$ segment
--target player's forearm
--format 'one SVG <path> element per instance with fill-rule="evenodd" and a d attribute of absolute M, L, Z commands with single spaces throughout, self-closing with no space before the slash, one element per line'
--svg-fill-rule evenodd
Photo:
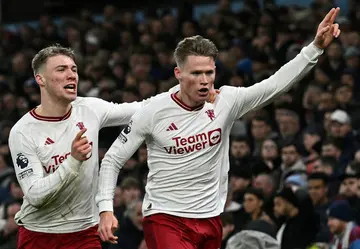
<path fill-rule="evenodd" d="M 273 75 L 267 79 L 246 89 L 246 91 L 241 93 L 241 98 L 244 98 L 246 106 L 244 107 L 251 109 L 262 106 L 266 104 L 273 99 L 283 93 L 289 90 L 293 85 L 301 80 L 316 64 L 319 56 L 322 54 L 323 50 L 318 49 L 315 45 L 311 43 L 306 47 L 304 47 L 298 55 L 292 60 L 283 66 Z"/>
<path fill-rule="evenodd" d="M 43 178 L 35 179 L 25 193 L 25 197 L 31 205 L 37 208 L 40 208 L 52 202 L 64 188 L 67 188 L 70 183 L 79 175 L 79 170 L 82 162 L 77 160 L 70 155 L 58 168 L 54 173 L 47 176 Z"/>
<path fill-rule="evenodd" d="M 101 164 L 99 178 L 98 192 L 96 198 L 96 202 L 99 208 L 99 213 L 106 211 L 113 211 L 113 201 L 114 193 L 116 186 L 117 180 L 120 170 L 122 167 L 130 157 L 128 153 L 122 154 L 127 151 L 123 149 L 123 145 L 118 137 L 113 144 L 109 149 L 103 159 Z"/>

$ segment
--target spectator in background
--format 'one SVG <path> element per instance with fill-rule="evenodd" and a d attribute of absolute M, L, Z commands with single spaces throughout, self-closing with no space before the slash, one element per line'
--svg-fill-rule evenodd
<path fill-rule="evenodd" d="M 120 220 L 119 227 L 115 234 L 118 238 L 117 243 L 110 246 L 109 249 L 139 249 L 144 239 L 142 221 L 143 218 L 142 213 L 142 200 L 136 199 L 130 202 L 127 206 L 125 213 L 122 219 Z"/>
<path fill-rule="evenodd" d="M 140 184 L 138 180 L 132 177 L 128 177 L 123 179 L 119 188 L 118 187 L 115 193 L 117 198 L 116 199 L 116 203 L 117 207 L 115 216 L 120 220 L 122 218 L 127 207 L 132 202 L 140 198 L 141 197 L 141 193 Z"/>
<path fill-rule="evenodd" d="M 251 121 L 251 136 L 252 136 L 254 140 L 254 144 L 253 155 L 256 156 L 260 156 L 261 152 L 261 146 L 265 140 L 271 137 L 275 137 L 276 135 L 272 130 L 271 124 L 269 120 L 267 118 L 260 116 L 255 116 Z"/>
<path fill-rule="evenodd" d="M 299 197 L 299 190 L 294 191 L 289 187 L 285 187 L 276 194 L 274 201 L 274 213 L 276 217 L 282 221 L 282 223 L 276 235 L 277 240 L 281 246 L 281 249 L 290 249 L 305 248 L 314 242 L 316 234 L 319 226 L 318 221 L 310 214 L 312 213 L 311 206 L 305 205 L 304 200 Z"/>
<path fill-rule="evenodd" d="M 285 178 L 291 174 L 296 173 L 304 173 L 306 172 L 306 168 L 304 164 L 301 159 L 300 154 L 298 147 L 298 145 L 293 142 L 289 142 L 285 144 L 284 144 L 281 150 L 282 163 L 281 167 L 282 171 L 281 180 L 281 184 L 284 182 Z"/>
<path fill-rule="evenodd" d="M 327 224 L 327 217 L 326 213 L 328 208 L 331 203 L 329 200 L 328 195 L 328 191 L 329 177 L 324 173 L 314 173 L 308 176 L 308 190 L 311 200 L 316 212 L 319 214 L 321 221 L 323 224 Z"/>
<path fill-rule="evenodd" d="M 332 232 L 333 237 L 331 241 L 331 245 L 335 248 L 340 249 L 345 249 L 350 247 L 355 240 L 360 238 L 360 227 L 353 222 L 352 210 L 350 206 L 347 201 L 341 200 L 340 201 L 336 201 L 329 207 L 328 220 L 328 224 L 331 234 Z"/>
<path fill-rule="evenodd" d="M 245 211 L 249 216 L 250 220 L 248 221 L 252 221 L 260 219 L 265 220 L 269 222 L 272 222 L 268 215 L 264 212 L 264 195 L 261 189 L 258 189 L 250 188 L 246 190 L 244 197 L 243 206 Z"/>

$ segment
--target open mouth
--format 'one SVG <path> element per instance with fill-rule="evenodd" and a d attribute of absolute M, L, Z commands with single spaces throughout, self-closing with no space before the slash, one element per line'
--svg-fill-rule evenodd
<path fill-rule="evenodd" d="M 76 85 L 74 84 L 68 84 L 63 88 L 70 92 L 74 93 L 76 90 Z"/>
<path fill-rule="evenodd" d="M 207 88 L 201 88 L 199 91 L 200 95 L 207 95 L 209 91 L 209 89 Z"/>

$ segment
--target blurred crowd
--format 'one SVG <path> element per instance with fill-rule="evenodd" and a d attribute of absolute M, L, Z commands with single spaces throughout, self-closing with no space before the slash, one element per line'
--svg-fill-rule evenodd
<path fill-rule="evenodd" d="M 224 249 L 254 248 L 255 240 L 265 248 L 297 249 L 302 248 L 322 248 L 351 249 L 360 248 L 360 123 L 360 32 L 360 2 L 349 0 L 349 13 L 341 13 L 337 20 L 342 32 L 340 37 L 332 43 L 320 58 L 314 70 L 291 90 L 263 108 L 248 113 L 234 124 L 231 134 L 229 188 L 225 211 L 222 215 Z M 177 42 L 186 37 L 199 34 L 212 40 L 217 46 L 220 52 L 216 65 L 217 69 L 215 88 L 227 85 L 246 87 L 269 77 L 284 64 L 296 56 L 302 48 L 312 41 L 319 23 L 334 4 L 332 0 L 316 0 L 307 8 L 292 6 L 277 6 L 270 0 L 264 0 L 261 5 L 256 0 L 245 0 L 241 11 L 232 11 L 230 1 L 220 0 L 214 13 L 203 14 L 198 21 L 193 18 L 194 1 L 186 0 L 176 7 L 176 15 L 169 9 L 148 8 L 142 21 L 137 21 L 134 12 L 121 10 L 109 5 L 104 8 L 102 21 L 96 21 L 93 14 L 83 9 L 77 17 L 63 17 L 59 25 L 48 15 L 40 16 L 38 29 L 23 23 L 15 33 L 0 26 L 0 249 L 16 249 L 16 236 L 18 228 L 13 219 L 21 204 L 23 195 L 15 176 L 7 142 L 10 129 L 19 118 L 40 103 L 39 89 L 33 77 L 30 62 L 35 53 L 45 46 L 56 43 L 73 48 L 76 52 L 79 71 L 79 95 L 96 97 L 117 103 L 139 101 L 167 90 L 178 83 L 173 75 L 174 62 L 172 55 Z M 147 249 L 143 237 L 141 208 L 148 169 L 146 147 L 142 146 L 125 165 L 120 174 L 114 200 L 115 212 L 120 224 L 116 234 L 120 237 L 117 245 L 104 244 L 104 249 Z M 101 160 L 122 127 L 105 128 L 100 132 L 99 155 Z"/>

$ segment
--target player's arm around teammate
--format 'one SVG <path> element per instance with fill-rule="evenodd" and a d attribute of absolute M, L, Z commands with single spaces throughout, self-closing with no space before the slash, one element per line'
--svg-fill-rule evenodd
<path fill-rule="evenodd" d="M 77 177 L 83 161 L 86 160 L 86 156 L 91 152 L 92 147 L 84 134 L 86 129 L 81 130 L 76 136 L 72 142 L 71 154 L 61 164 L 55 172 L 43 178 L 43 167 L 37 153 L 36 147 L 23 132 L 17 129 L 13 129 L 10 133 L 9 140 L 9 147 L 12 153 L 12 157 L 17 178 L 27 200 L 31 205 L 37 208 L 44 206 L 52 201 L 62 189 L 67 187 L 69 182 L 73 181 Z"/>

